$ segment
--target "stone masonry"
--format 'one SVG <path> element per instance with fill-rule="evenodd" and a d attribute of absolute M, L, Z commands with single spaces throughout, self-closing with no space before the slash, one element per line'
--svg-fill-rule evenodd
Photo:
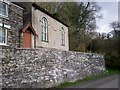
<path fill-rule="evenodd" d="M 2 58 L 2 66 L 3 64 L 2 71 L 2 76 L 3 74 L 2 83 L 2 87 L 5 88 L 44 88 L 53 87 L 59 85 L 60 83 L 67 82 L 71 82 L 85 78 L 85 77 L 90 75 L 103 73 L 105 70 L 105 65 L 104 58 L 102 55 L 89 53 L 78 52 L 68 51 L 64 51 L 56 49 L 42 48 L 38 49 L 3 49 L 2 52 L 5 53 L 3 57 Z"/>
<path fill-rule="evenodd" d="M 2 63 L 3 55 L 4 57 L 5 53 L 3 53 L 3 47 L 6 51 L 10 51 L 8 50 L 12 48 L 16 48 L 20 47 L 20 36 L 19 31 L 23 26 L 23 9 L 20 7 L 12 3 L 11 3 L 7 5 L 8 9 L 8 17 L 4 17 L 0 16 L 0 24 L 4 24 L 5 25 L 10 26 L 10 28 L 3 27 L 3 29 L 7 29 L 7 37 L 8 35 L 7 40 L 7 45 L 3 46 L 0 46 L 0 87 L 1 89 L 2 79 L 2 72 L 1 74 L 2 68 Z M 8 52 L 9 54 L 11 53 L 9 52 Z"/>
<path fill-rule="evenodd" d="M 89 53 L 78 52 L 68 51 L 64 51 L 57 49 L 44 48 L 36 49 L 18 49 L 20 46 L 20 36 L 19 31 L 23 26 L 23 9 L 20 7 L 12 3 L 8 5 L 8 17 L 6 18 L 0 17 L 0 22 L 11 27 L 6 29 L 8 29 L 8 35 L 7 42 L 8 42 L 6 46 L 0 46 L 0 71 L 2 71 L 2 75 L 0 72 L 0 89 L 1 87 L 1 83 L 3 88 L 44 88 L 53 87 L 59 85 L 60 83 L 67 82 L 72 82 L 81 79 L 85 78 L 87 76 L 94 74 L 99 74 L 104 72 L 105 70 L 105 65 L 104 58 L 102 55 Z M 2 81 L 1 79 L 2 77 Z"/>
<path fill-rule="evenodd" d="M 8 41 L 7 45 L 7 49 L 8 47 L 11 48 L 16 48 L 20 47 L 20 36 L 19 31 L 23 26 L 23 9 L 16 5 L 12 3 L 9 5 L 8 6 L 8 17 L 0 17 L 0 23 L 2 23 L 6 25 L 9 25 L 10 27 L 11 28 L 6 28 L 8 31 L 7 35 L 8 33 L 7 43 Z"/>

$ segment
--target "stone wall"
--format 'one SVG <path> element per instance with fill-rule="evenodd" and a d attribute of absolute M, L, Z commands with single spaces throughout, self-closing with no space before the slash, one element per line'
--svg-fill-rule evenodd
<path fill-rule="evenodd" d="M 82 79 L 92 74 L 99 74 L 104 72 L 105 70 L 105 65 L 104 58 L 102 55 L 96 54 L 79 52 L 65 51 L 55 49 L 41 48 L 39 49 L 18 49 L 14 50 L 10 49 L 2 50 L 3 53 L 5 53 L 3 58 L 2 56 L 2 65 L 3 65 L 2 69 L 2 73 L 3 77 L 2 82 L 3 82 L 2 87 L 7 88 L 32 88 L 44 88 L 56 86 L 64 82 L 72 82 L 77 80 Z"/>
<path fill-rule="evenodd" d="M 20 7 L 12 3 L 11 3 L 7 5 L 8 7 L 8 17 L 4 17 L 0 16 L 0 23 L 10 26 L 10 28 L 6 28 L 8 32 L 7 33 L 7 37 L 8 35 L 7 40 L 7 45 L 6 45 L 8 49 L 8 47 L 11 48 L 16 48 L 20 47 L 20 36 L 19 31 L 23 26 L 23 9 Z"/>

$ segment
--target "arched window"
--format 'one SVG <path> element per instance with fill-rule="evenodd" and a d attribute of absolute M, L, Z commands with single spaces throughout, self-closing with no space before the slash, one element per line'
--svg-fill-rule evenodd
<path fill-rule="evenodd" d="M 42 19 L 42 41 L 48 41 L 48 25 L 47 20 L 44 16 Z"/>
<path fill-rule="evenodd" d="M 64 46 L 65 46 L 65 32 L 62 26 L 61 35 L 61 45 Z"/>

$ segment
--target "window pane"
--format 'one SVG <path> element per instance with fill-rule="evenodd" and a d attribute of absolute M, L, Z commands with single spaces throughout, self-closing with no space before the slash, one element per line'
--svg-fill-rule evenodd
<path fill-rule="evenodd" d="M 2 15 L 2 10 L 0 8 L 0 15 Z"/>
<path fill-rule="evenodd" d="M 4 4 L 2 3 L 0 3 L 0 8 L 4 9 L 2 8 L 4 8 Z"/>
<path fill-rule="evenodd" d="M 61 45 L 65 45 L 65 33 L 63 29 L 61 32 Z"/>
<path fill-rule="evenodd" d="M 6 11 L 2 11 L 2 15 L 7 15 Z"/>
<path fill-rule="evenodd" d="M 47 41 L 47 36 L 48 38 L 47 34 L 48 36 L 47 32 L 48 34 L 47 29 L 47 22 L 46 18 L 43 17 L 42 20 L 42 39 L 43 41 Z"/>
<path fill-rule="evenodd" d="M 0 43 L 2 43 L 2 28 L 0 26 Z"/>
<path fill-rule="evenodd" d="M 44 40 L 44 33 L 42 31 L 42 40 Z"/>
<path fill-rule="evenodd" d="M 47 42 L 46 37 L 46 33 L 44 33 L 45 42 L 46 40 Z"/>
<path fill-rule="evenodd" d="M 43 29 L 43 33 L 46 33 L 46 30 L 44 26 Z"/>
<path fill-rule="evenodd" d="M 45 42 L 45 33 L 43 33 L 43 39 Z"/>
<path fill-rule="evenodd" d="M 43 21 L 43 24 L 42 24 L 44 28 L 45 24 L 44 19 Z"/>
<path fill-rule="evenodd" d="M 0 43 L 7 43 L 5 42 L 6 34 L 6 30 L 5 30 L 1 28 L 0 29 Z"/>
<path fill-rule="evenodd" d="M 0 15 L 6 16 L 7 14 L 7 8 L 6 4 L 0 3 Z"/>
<path fill-rule="evenodd" d="M 0 8 L 6 10 L 6 4 L 2 3 L 0 3 Z"/>
<path fill-rule="evenodd" d="M 3 43 L 5 43 L 6 31 L 7 30 L 3 29 Z"/>
<path fill-rule="evenodd" d="M 0 15 L 4 15 L 4 12 L 1 8 L 0 11 Z"/>
<path fill-rule="evenodd" d="M 3 9 L 6 10 L 6 4 L 3 4 Z"/>
<path fill-rule="evenodd" d="M 45 20 L 45 27 L 47 27 L 47 22 Z"/>
<path fill-rule="evenodd" d="M 48 41 L 47 32 L 46 34 L 46 41 Z"/>

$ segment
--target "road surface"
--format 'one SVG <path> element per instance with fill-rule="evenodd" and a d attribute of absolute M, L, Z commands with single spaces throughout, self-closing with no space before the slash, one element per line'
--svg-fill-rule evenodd
<path fill-rule="evenodd" d="M 71 86 L 65 88 L 119 88 L 120 90 L 120 75 L 117 74 L 115 75 L 105 77 L 95 80 L 86 81 L 82 82 L 79 84 L 78 84 Z M 119 85 L 118 86 L 118 84 L 119 84 Z"/>

